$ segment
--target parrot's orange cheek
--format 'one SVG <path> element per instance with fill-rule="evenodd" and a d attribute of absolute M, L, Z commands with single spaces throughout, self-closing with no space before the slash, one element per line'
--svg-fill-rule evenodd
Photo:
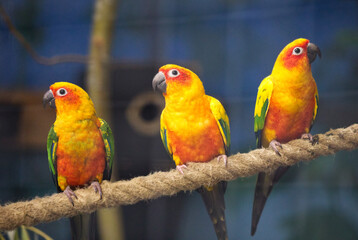
<path fill-rule="evenodd" d="M 308 60 L 305 53 L 304 53 L 300 55 L 293 55 L 290 53 L 289 55 L 284 57 L 283 60 L 283 64 L 287 69 L 292 70 L 297 67 L 302 66 L 302 63 L 306 60 L 308 63 Z"/>
<path fill-rule="evenodd" d="M 79 96 L 76 95 L 71 92 L 66 95 L 67 96 L 61 97 L 57 97 L 56 101 L 59 101 L 68 106 L 77 106 L 81 104 L 81 102 Z"/>

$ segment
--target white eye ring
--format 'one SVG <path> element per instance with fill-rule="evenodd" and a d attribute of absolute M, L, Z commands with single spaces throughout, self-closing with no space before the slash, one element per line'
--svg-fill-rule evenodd
<path fill-rule="evenodd" d="M 293 55 L 299 55 L 303 53 L 303 48 L 299 47 L 295 47 L 292 52 Z"/>
<path fill-rule="evenodd" d="M 64 96 L 68 93 L 66 89 L 65 88 L 61 88 L 57 90 L 56 94 L 60 96 Z"/>
<path fill-rule="evenodd" d="M 177 69 L 173 69 L 169 71 L 168 74 L 170 77 L 177 77 L 181 74 L 180 73 Z"/>

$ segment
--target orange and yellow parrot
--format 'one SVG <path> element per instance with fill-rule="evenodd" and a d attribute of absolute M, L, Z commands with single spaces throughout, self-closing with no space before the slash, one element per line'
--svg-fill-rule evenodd
<path fill-rule="evenodd" d="M 278 148 L 282 148 L 281 144 L 300 137 L 306 139 L 313 141 L 310 131 L 316 117 L 318 106 L 318 93 L 316 84 L 311 71 L 311 64 L 315 59 L 317 54 L 321 58 L 320 49 L 314 44 L 309 42 L 309 40 L 300 38 L 288 44 L 280 53 L 274 65 L 271 75 L 265 78 L 261 83 L 259 87 L 256 101 L 254 117 L 254 128 L 257 147 L 272 147 L 276 153 L 280 155 Z M 267 199 L 273 187 L 287 170 L 290 167 L 280 167 L 272 173 L 259 173 L 257 180 L 254 198 L 252 217 L 251 235 L 254 235 L 263 209 Z"/>
<path fill-rule="evenodd" d="M 158 89 L 162 92 L 165 99 L 165 107 L 161 115 L 160 126 L 160 132 L 162 141 L 166 150 L 175 163 L 177 170 L 182 173 L 188 162 L 206 162 L 216 157 L 221 160 L 226 164 L 230 145 L 230 130 L 228 117 L 221 103 L 216 99 L 210 96 L 206 95 L 202 82 L 196 74 L 185 68 L 175 65 L 169 64 L 160 68 L 152 83 L 154 90 Z M 213 186 L 207 187 L 201 187 L 198 191 L 200 192 L 213 223 L 215 230 L 218 239 L 228 239 L 225 220 L 225 210 L 224 195 L 227 183 L 221 182 Z"/>
<path fill-rule="evenodd" d="M 53 125 L 48 134 L 47 147 L 49 167 L 53 177 L 54 182 L 59 192 L 63 192 L 68 198 L 72 205 L 74 204 L 72 197 L 77 198 L 73 189 L 90 185 L 94 188 L 95 192 L 102 198 L 102 192 L 100 184 L 103 180 L 110 180 L 112 167 L 114 156 L 114 142 L 111 130 L 109 126 L 104 120 L 97 117 L 92 101 L 86 92 L 81 88 L 73 84 L 65 82 L 58 82 L 50 86 L 50 90 L 46 92 L 43 98 L 44 107 L 47 104 L 56 109 L 56 120 Z M 94 239 L 94 214 L 83 214 L 70 219 L 72 232 L 72 239 Z"/>

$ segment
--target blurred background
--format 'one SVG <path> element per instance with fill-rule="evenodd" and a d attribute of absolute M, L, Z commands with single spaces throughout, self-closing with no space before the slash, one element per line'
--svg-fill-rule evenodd
<path fill-rule="evenodd" d="M 253 115 L 257 89 L 262 79 L 270 74 L 277 56 L 285 45 L 299 37 L 307 38 L 320 47 L 323 56 L 312 64 L 312 71 L 317 83 L 320 96 L 318 115 L 312 133 L 323 133 L 332 128 L 345 127 L 358 122 L 358 0 L 289 0 L 285 1 L 239 0 L 117 0 L 110 10 L 114 17 L 107 40 L 109 57 L 106 62 L 104 80 L 94 78 L 101 87 L 99 92 L 90 78 L 91 73 L 87 64 L 93 31 L 93 15 L 97 10 L 95 0 L 59 1 L 31 0 L 1 1 L 0 46 L 0 204 L 52 194 L 56 191 L 48 168 L 46 150 L 47 133 L 55 119 L 55 110 L 42 107 L 42 96 L 55 81 L 67 81 L 80 85 L 89 91 L 99 115 L 109 121 L 115 136 L 116 145 L 115 178 L 128 179 L 160 170 L 165 171 L 175 167 L 163 148 L 159 134 L 159 116 L 164 103 L 161 95 L 152 92 L 151 82 L 159 67 L 168 63 L 179 64 L 195 71 L 203 82 L 207 93 L 219 99 L 224 105 L 230 118 L 232 141 L 232 153 L 249 151 L 256 148 L 253 127 Z M 343 152 L 292 167 L 272 192 L 263 213 L 254 239 L 358 239 L 358 150 L 350 152 Z M 102 232 L 98 233 L 98 239 L 105 239 L 102 234 L 105 226 L 117 225 L 117 239 L 216 239 L 212 225 L 198 193 L 191 192 L 110 210 L 116 216 L 99 218 Z M 226 194 L 226 213 L 229 239 L 250 239 L 250 228 L 253 194 L 256 176 L 230 182 Z M 68 219 L 35 226 L 55 239 L 71 239 Z M 29 45 L 10 32 L 6 14 Z M 42 57 L 64 56 L 65 61 L 57 62 Z"/>

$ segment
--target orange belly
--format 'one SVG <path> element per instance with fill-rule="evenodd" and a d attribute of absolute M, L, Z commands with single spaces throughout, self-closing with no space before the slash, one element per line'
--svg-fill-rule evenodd
<path fill-rule="evenodd" d="M 89 183 L 95 180 L 102 181 L 102 175 L 104 171 L 105 167 L 105 151 L 103 141 L 98 134 L 97 139 L 93 139 L 94 143 L 89 147 L 84 146 L 80 144 L 75 147 L 76 143 L 73 149 L 67 149 L 67 151 L 63 149 L 60 140 L 59 142 L 56 154 L 57 156 L 57 170 L 58 176 L 64 177 L 66 181 L 68 186 L 81 186 Z"/>
<path fill-rule="evenodd" d="M 298 108 L 294 104 L 296 102 L 292 102 L 292 107 L 286 106 L 288 110 L 284 109 L 281 104 L 277 101 L 272 101 L 268 112 L 266 117 L 265 124 L 263 131 L 262 140 L 262 146 L 267 147 L 272 140 L 276 140 L 281 143 L 285 143 L 291 140 L 295 139 L 300 138 L 303 133 L 309 133 L 313 117 L 314 108 L 315 102 L 313 96 L 312 99 L 306 102 Z"/>
<path fill-rule="evenodd" d="M 213 118 L 209 127 L 195 135 L 190 131 L 188 135 L 184 135 L 180 133 L 168 131 L 172 145 L 173 155 L 179 157 L 181 162 L 184 164 L 188 162 L 205 162 L 210 160 L 217 156 L 225 153 L 225 149 L 221 134 L 217 124 Z"/>

